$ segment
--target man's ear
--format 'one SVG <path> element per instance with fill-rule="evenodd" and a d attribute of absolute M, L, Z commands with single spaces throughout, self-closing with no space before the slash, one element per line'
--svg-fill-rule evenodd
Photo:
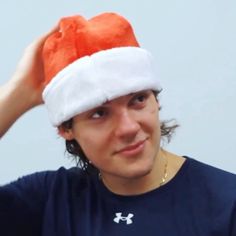
<path fill-rule="evenodd" d="M 67 129 L 61 126 L 59 126 L 58 129 L 58 134 L 66 140 L 70 140 L 74 139 L 74 135 L 73 134 L 72 129 Z"/>

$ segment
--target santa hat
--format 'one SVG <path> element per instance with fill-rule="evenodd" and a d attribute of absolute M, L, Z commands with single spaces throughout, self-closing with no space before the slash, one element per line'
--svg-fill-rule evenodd
<path fill-rule="evenodd" d="M 114 13 L 105 13 L 87 20 L 78 15 L 70 17 L 62 18 L 59 23 L 59 30 L 48 37 L 43 48 L 43 57 L 45 73 L 46 86 L 43 92 L 43 99 L 48 110 L 50 119 L 53 125 L 57 126 L 78 114 L 87 111 L 115 98 L 132 93 L 149 89 L 157 91 L 161 89 L 158 79 L 153 72 L 152 57 L 150 53 L 144 49 L 140 48 L 131 26 L 127 20 L 121 16 Z"/>

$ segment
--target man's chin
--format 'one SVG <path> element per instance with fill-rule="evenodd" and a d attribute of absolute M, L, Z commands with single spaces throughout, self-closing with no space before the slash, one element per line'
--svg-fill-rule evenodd
<path fill-rule="evenodd" d="M 136 180 L 140 179 L 149 175 L 150 174 L 152 169 L 150 168 L 145 168 L 147 169 L 137 170 L 129 171 L 129 172 L 124 174 L 124 178 Z"/>

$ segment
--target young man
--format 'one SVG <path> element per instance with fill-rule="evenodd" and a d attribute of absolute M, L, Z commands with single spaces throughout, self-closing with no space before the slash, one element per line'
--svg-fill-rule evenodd
<path fill-rule="evenodd" d="M 236 193 L 236 179 L 234 175 L 203 164 L 187 157 L 181 157 L 163 150 L 160 146 L 160 138 L 171 134 L 174 127 L 169 127 L 159 120 L 159 107 L 158 94 L 161 90 L 160 84 L 152 69 L 152 59 L 150 53 L 140 48 L 129 22 L 118 14 L 106 13 L 87 20 L 80 16 L 75 16 L 61 19 L 59 26 L 47 35 L 41 38 L 28 47 L 12 79 L 5 85 L 0 88 L 0 111 L 1 115 L 0 130 L 1 137 L 18 117 L 31 108 L 44 102 L 47 107 L 52 124 L 58 127 L 60 134 L 66 141 L 68 151 L 81 160 L 82 169 L 77 167 L 68 170 L 61 168 L 57 171 L 47 171 L 27 176 L 0 188 L 0 232 L 4 235 L 142 235 L 236 235 L 236 211 L 235 207 Z"/>

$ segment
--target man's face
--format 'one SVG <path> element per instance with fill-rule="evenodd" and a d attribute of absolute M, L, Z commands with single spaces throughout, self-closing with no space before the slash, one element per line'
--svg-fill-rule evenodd
<path fill-rule="evenodd" d="M 160 138 L 160 126 L 158 114 L 159 114 L 159 105 L 152 91 L 148 90 L 120 97 L 104 104 L 96 108 L 80 114 L 73 118 L 72 138 L 77 140 L 85 154 L 94 166 L 98 168 L 103 176 L 107 178 L 111 177 L 126 178 L 138 178 L 146 175 L 151 172 L 156 157 L 159 150 Z"/>

